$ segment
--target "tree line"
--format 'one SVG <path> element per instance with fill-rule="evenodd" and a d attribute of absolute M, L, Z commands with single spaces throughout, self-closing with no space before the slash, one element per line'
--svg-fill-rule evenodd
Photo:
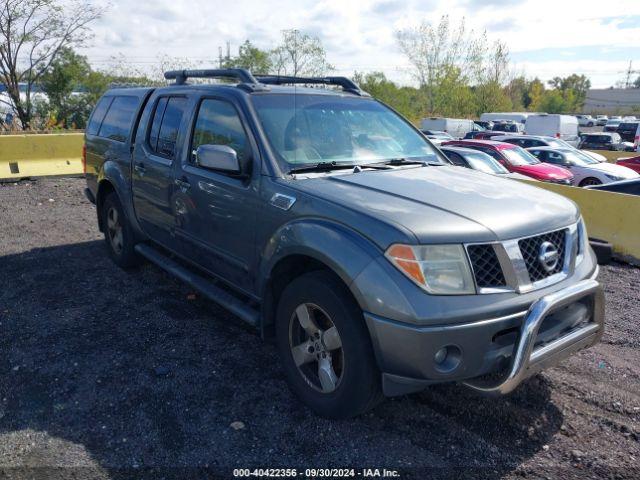
<path fill-rule="evenodd" d="M 64 128 L 84 128 L 91 110 L 101 95 L 112 85 L 164 85 L 163 72 L 170 69 L 203 67 L 205 62 L 197 63 L 187 58 L 159 56 L 153 68 L 143 71 L 130 64 L 124 56 L 114 56 L 109 67 L 99 70 L 93 69 L 87 58 L 73 50 L 84 45 L 91 37 L 90 25 L 104 12 L 83 0 L 6 0 L 0 11 L 0 83 L 5 86 L 6 96 L 0 96 L 0 113 L 10 107 L 15 114 L 14 124 L 23 129 Z M 477 33 L 467 28 L 464 20 L 454 26 L 447 15 L 436 23 L 424 22 L 418 26 L 397 32 L 396 37 L 399 48 L 407 62 L 416 86 L 403 86 L 387 78 L 383 72 L 354 72 L 352 77 L 363 89 L 414 121 L 426 116 L 464 117 L 473 118 L 490 111 L 544 111 L 550 113 L 580 112 L 591 82 L 583 75 L 574 74 L 564 78 L 556 77 L 545 83 L 514 72 L 506 45 L 501 41 L 489 42 L 486 32 Z M 249 68 L 253 73 L 301 76 L 322 76 L 335 71 L 319 38 L 294 29 L 282 31 L 279 43 L 273 49 L 261 49 L 248 39 L 232 54 L 227 48 L 227 54 L 209 62 L 224 68 Z"/>

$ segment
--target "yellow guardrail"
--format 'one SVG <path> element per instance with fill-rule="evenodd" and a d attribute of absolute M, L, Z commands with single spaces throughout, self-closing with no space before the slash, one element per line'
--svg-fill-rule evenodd
<path fill-rule="evenodd" d="M 72 134 L 18 135 L 0 135 L 0 180 L 15 180 L 23 178 L 43 176 L 76 175 L 84 173 L 81 160 L 83 140 L 83 133 L 70 133 Z"/>
<path fill-rule="evenodd" d="M 603 240 L 611 243 L 616 256 L 631 263 L 640 264 L 640 196 L 558 185 L 541 182 L 529 182 L 533 185 L 562 195 L 574 201 L 579 206 L 587 227 L 589 237 Z"/>

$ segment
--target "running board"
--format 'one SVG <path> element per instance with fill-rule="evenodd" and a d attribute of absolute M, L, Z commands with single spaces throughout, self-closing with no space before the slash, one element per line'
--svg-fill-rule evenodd
<path fill-rule="evenodd" d="M 141 255 L 164 270 L 188 284 L 211 300 L 219 304 L 246 322 L 253 326 L 257 327 L 259 322 L 259 312 L 244 302 L 217 286 L 211 281 L 181 265 L 156 249 L 146 244 L 137 244 L 134 249 Z"/>

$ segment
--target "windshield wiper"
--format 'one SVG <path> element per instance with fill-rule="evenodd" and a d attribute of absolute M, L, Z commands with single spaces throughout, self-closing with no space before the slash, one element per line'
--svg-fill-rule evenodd
<path fill-rule="evenodd" d="M 380 165 L 400 166 L 403 165 L 428 165 L 439 166 L 443 164 L 439 162 L 431 162 L 424 160 L 413 159 L 409 159 L 402 157 L 396 157 L 398 158 L 393 158 L 379 162 L 365 164 L 365 166 Z"/>
<path fill-rule="evenodd" d="M 338 169 L 352 169 L 358 164 L 352 163 L 346 164 L 342 163 L 338 163 L 334 161 L 329 162 L 321 162 L 313 164 L 306 164 L 302 166 L 298 167 L 294 167 L 289 170 L 289 173 L 294 173 L 312 171 L 328 171 Z"/>

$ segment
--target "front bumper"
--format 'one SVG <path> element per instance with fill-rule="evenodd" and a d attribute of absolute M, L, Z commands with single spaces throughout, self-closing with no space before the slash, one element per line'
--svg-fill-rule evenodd
<path fill-rule="evenodd" d="M 532 303 L 528 310 L 502 317 L 462 324 L 421 327 L 393 321 L 365 313 L 365 318 L 371 333 L 378 363 L 383 373 L 383 389 L 386 396 L 400 395 L 420 390 L 430 384 L 454 381 L 462 383 L 478 392 L 489 395 L 500 395 L 510 393 L 527 377 L 558 362 L 577 351 L 595 344 L 601 338 L 604 328 L 604 299 L 602 287 L 591 277 L 543 296 Z M 490 374 L 492 380 L 485 377 Z"/>

